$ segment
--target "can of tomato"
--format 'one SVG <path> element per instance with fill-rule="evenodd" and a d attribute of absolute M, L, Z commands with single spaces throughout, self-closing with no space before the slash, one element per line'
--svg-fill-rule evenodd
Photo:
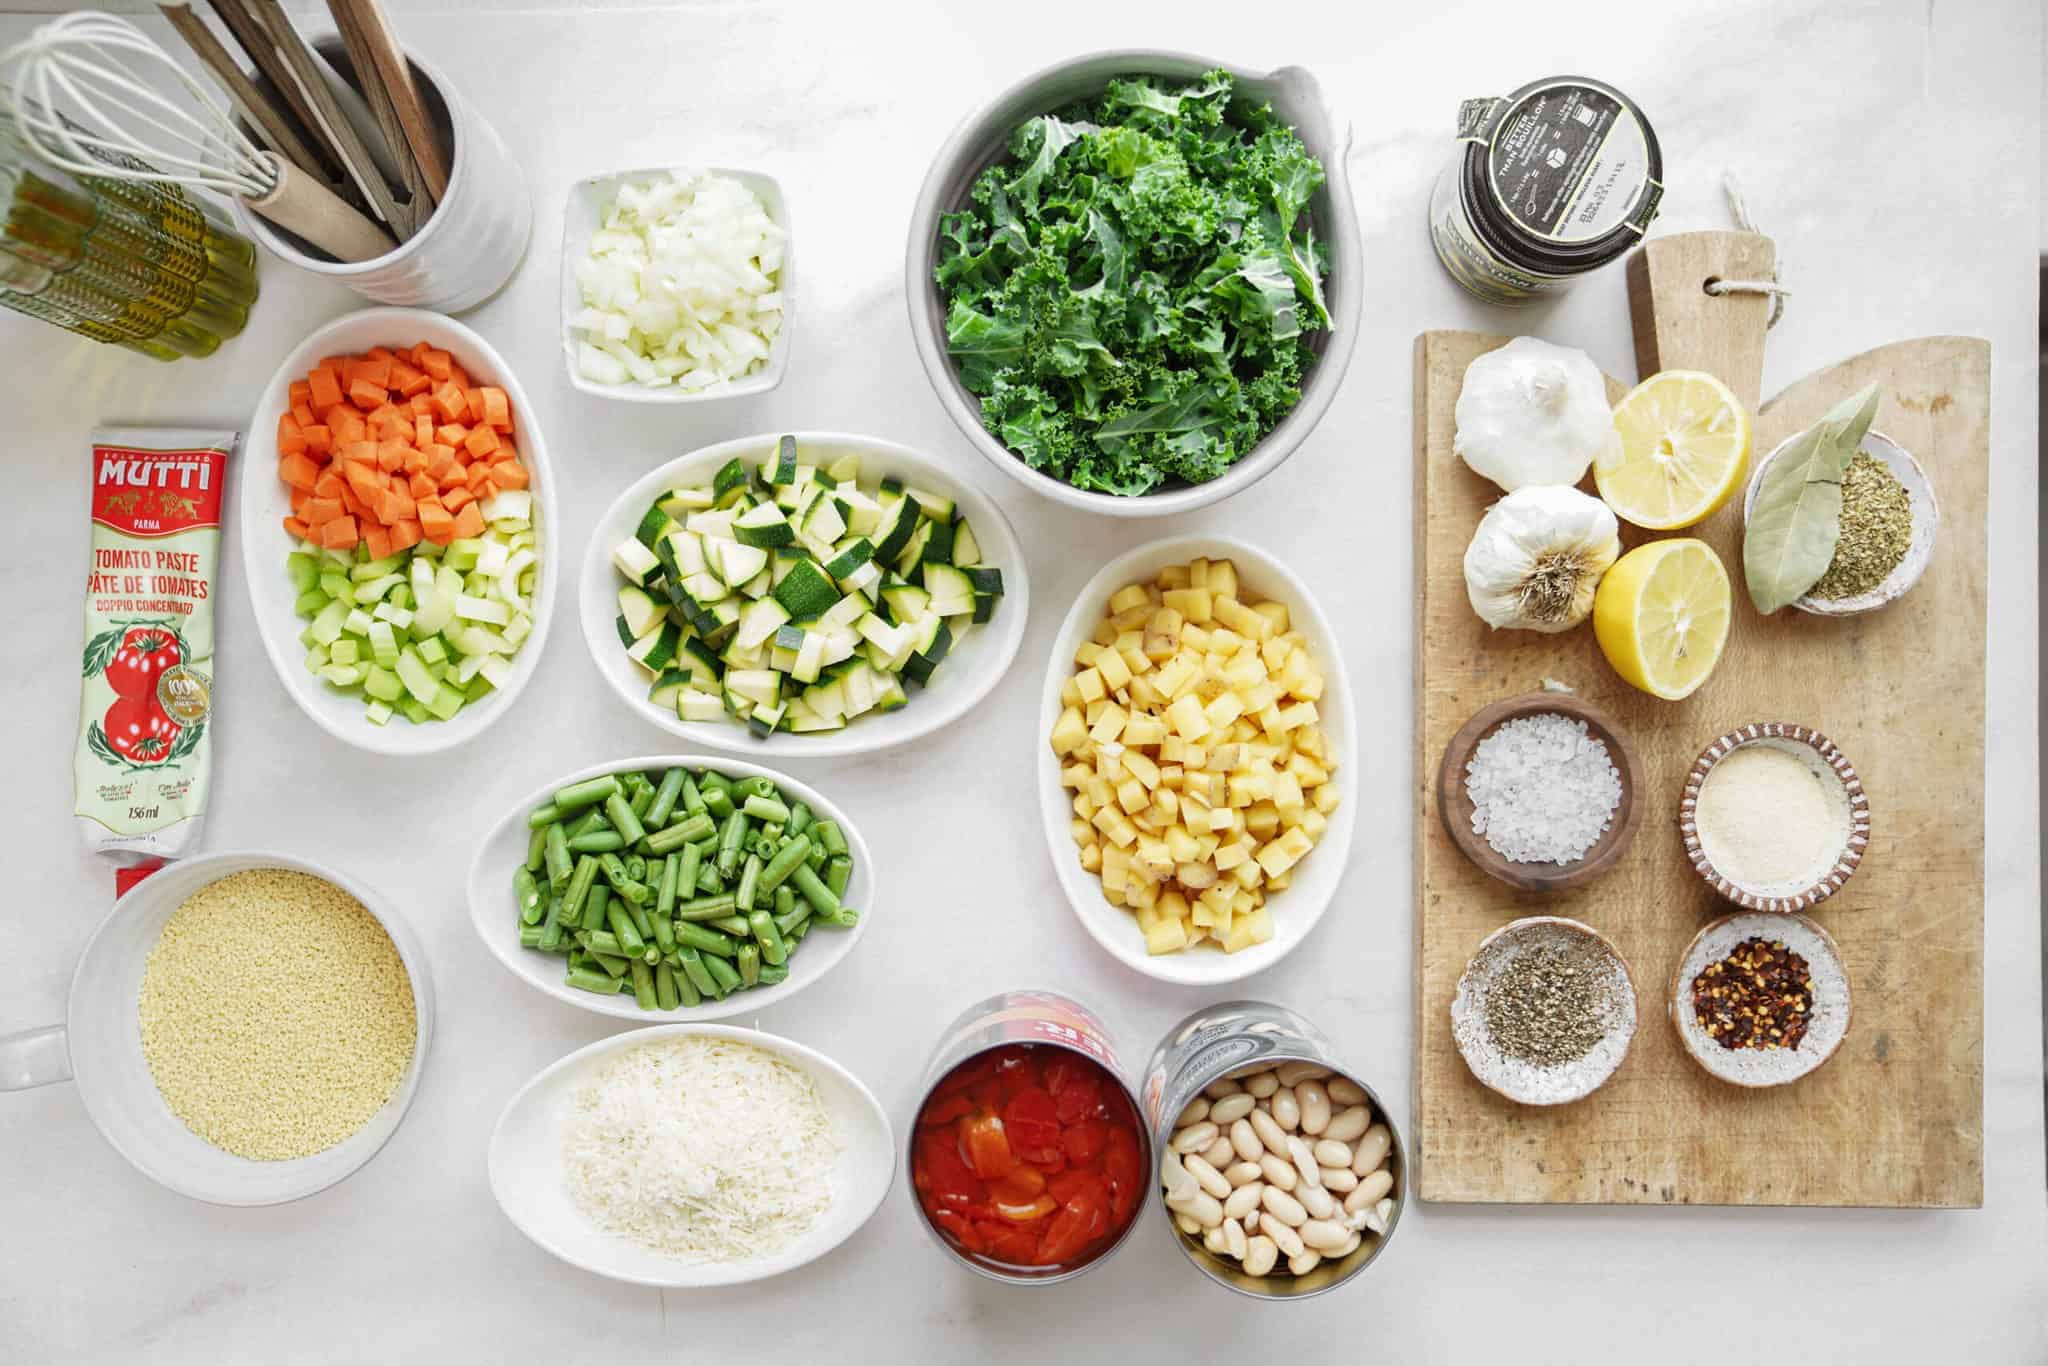
<path fill-rule="evenodd" d="M 1141 1088 L 1144 1112 L 1160 1161 L 1151 1197 L 1185 1256 L 1210 1279 L 1253 1298 L 1295 1301 L 1323 1293 L 1358 1275 L 1378 1257 L 1397 1227 L 1408 1189 L 1405 1150 L 1393 1117 L 1370 1086 L 1342 1063 L 1327 1036 L 1297 1012 L 1262 1001 L 1234 1001 L 1199 1009 L 1168 1030 L 1151 1055 Z M 1299 1138 L 1306 1155 L 1268 1151 L 1267 1138 Z M 1346 1236 L 1323 1255 L 1303 1239 L 1341 1230 Z M 1327 1155 L 1347 1159 L 1332 1169 L 1320 1165 Z M 1238 1194 L 1256 1185 L 1262 1194 L 1254 1200 Z M 1284 1172 L 1264 1165 L 1269 1157 L 1285 1165 Z M 1267 1198 L 1269 1185 L 1286 1199 Z M 1325 1139 L 1346 1151 L 1321 1148 Z"/>
<path fill-rule="evenodd" d="M 1003 992 L 969 1007 L 946 1029 L 923 1074 L 905 1160 L 922 1223 L 943 1250 L 976 1273 L 1007 1284 L 1042 1285 L 1071 1279 L 1106 1261 L 1127 1239 L 1152 1184 L 1152 1148 L 1135 1093 L 1126 1081 L 1108 1030 L 1096 1014 L 1067 996 L 1044 989 Z"/>

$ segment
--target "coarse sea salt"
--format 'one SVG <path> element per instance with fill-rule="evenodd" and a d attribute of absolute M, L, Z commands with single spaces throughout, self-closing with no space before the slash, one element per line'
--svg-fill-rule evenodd
<path fill-rule="evenodd" d="M 1498 854 L 1512 862 L 1570 864 L 1582 858 L 1608 828 L 1621 797 L 1620 777 L 1603 742 L 1589 734 L 1586 723 L 1554 712 L 1512 718 L 1480 741 L 1466 765 L 1466 790 L 1474 805 L 1472 827 Z"/>

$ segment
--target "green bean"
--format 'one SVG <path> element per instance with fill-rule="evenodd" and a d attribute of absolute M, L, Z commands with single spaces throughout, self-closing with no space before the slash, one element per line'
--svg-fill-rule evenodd
<path fill-rule="evenodd" d="M 667 825 L 672 811 L 683 790 L 687 775 L 682 768 L 671 768 L 665 772 L 660 785 L 642 818 L 645 826 L 650 830 L 657 830 Z"/>
<path fill-rule="evenodd" d="M 628 877 L 635 881 L 652 885 L 646 875 L 649 865 L 647 857 L 637 853 L 627 853 L 623 859 Z"/>
<path fill-rule="evenodd" d="M 830 857 L 828 852 L 821 840 L 813 839 L 807 852 L 805 862 L 814 872 L 822 870 L 826 865 Z"/>
<path fill-rule="evenodd" d="M 741 980 L 736 968 L 722 957 L 711 957 L 704 960 L 707 969 L 721 988 L 721 996 L 741 988 Z"/>
<path fill-rule="evenodd" d="M 852 862 L 850 857 L 845 855 L 833 856 L 829 862 L 825 880 L 826 885 L 836 897 L 843 896 L 852 873 Z"/>
<path fill-rule="evenodd" d="M 616 852 L 626 847 L 626 841 L 619 832 L 610 830 L 596 830 L 571 837 L 567 842 L 568 849 L 580 853 L 595 853 Z"/>
<path fill-rule="evenodd" d="M 675 977 L 670 967 L 665 962 L 654 968 L 654 982 L 658 1007 L 665 1011 L 673 1011 L 678 1007 L 679 1001 L 678 991 Z"/>
<path fill-rule="evenodd" d="M 743 811 L 736 810 L 725 819 L 720 830 L 717 852 L 716 865 L 720 876 L 729 879 L 737 875 L 741 848 L 748 832 L 748 819 Z"/>
<path fill-rule="evenodd" d="M 807 804 L 801 801 L 790 803 L 790 815 L 787 825 L 788 833 L 793 835 L 801 833 L 814 821 L 814 816 Z"/>
<path fill-rule="evenodd" d="M 585 900 L 579 920 L 579 927 L 585 931 L 602 930 L 607 923 L 608 908 L 610 901 L 609 888 L 600 883 L 593 883 Z"/>
<path fill-rule="evenodd" d="M 618 993 L 624 984 L 623 979 L 611 977 L 604 972 L 579 967 L 570 969 L 567 975 L 567 984 L 571 987 L 601 995 L 613 995 Z"/>
<path fill-rule="evenodd" d="M 730 815 L 735 809 L 735 805 L 728 790 L 724 787 L 712 786 L 707 782 L 702 791 L 705 813 L 721 821 Z M 714 776 L 707 774 L 707 778 Z"/>
<path fill-rule="evenodd" d="M 671 855 L 663 860 L 662 869 L 656 888 L 654 915 L 657 923 L 672 918 L 676 897 L 676 886 L 680 856 Z"/>
<path fill-rule="evenodd" d="M 732 790 L 737 801 L 753 796 L 779 797 L 779 793 L 772 780 L 764 776 L 756 776 L 744 778 L 732 784 Z"/>
<path fill-rule="evenodd" d="M 626 955 L 636 957 L 643 952 L 646 946 L 622 902 L 613 902 L 607 909 L 609 927 Z"/>
<path fill-rule="evenodd" d="M 699 786 L 692 775 L 685 772 L 681 798 L 681 808 L 688 816 L 706 812 L 707 807 Z"/>
<path fill-rule="evenodd" d="M 738 940 L 745 940 L 751 933 L 750 925 L 745 915 L 735 914 L 699 923 L 734 937 Z"/>
<path fill-rule="evenodd" d="M 759 882 L 759 891 L 775 891 L 804 859 L 810 847 L 810 842 L 806 836 L 799 834 L 782 847 L 770 860 L 762 871 Z"/>
<path fill-rule="evenodd" d="M 606 853 L 599 856 L 599 862 L 604 875 L 616 894 L 637 907 L 648 900 L 652 894 L 647 887 L 631 878 L 623 861 L 614 853 Z"/>
<path fill-rule="evenodd" d="M 608 797 L 620 792 L 620 781 L 616 775 L 606 774 L 567 786 L 556 791 L 552 803 L 563 812 L 579 809 L 601 803 Z"/>
<path fill-rule="evenodd" d="M 675 917 L 684 921 L 701 921 L 712 920 L 731 914 L 736 908 L 735 898 L 729 893 L 720 893 L 682 903 L 675 908 Z"/>
<path fill-rule="evenodd" d="M 598 863 L 592 855 L 582 855 L 578 859 L 573 873 L 563 897 L 565 908 L 564 914 L 571 918 L 579 918 L 582 907 L 596 876 Z"/>
<path fill-rule="evenodd" d="M 797 868 L 790 878 L 797 891 L 821 914 L 828 915 L 837 911 L 839 907 L 838 896 L 825 885 L 808 866 Z"/>
<path fill-rule="evenodd" d="M 522 947 L 532 949 L 538 949 L 542 930 L 540 925 L 521 925 L 519 932 L 519 939 Z"/>
<path fill-rule="evenodd" d="M 723 884 L 718 874 L 715 861 L 705 861 L 700 869 L 695 890 L 705 894 L 718 894 L 722 889 Z"/>
<path fill-rule="evenodd" d="M 824 914 L 814 917 L 818 922 L 834 928 L 847 929 L 853 928 L 859 921 L 859 912 L 851 907 L 842 906 L 832 913 Z"/>
<path fill-rule="evenodd" d="M 701 1005 L 703 994 L 679 962 L 671 964 L 665 962 L 681 1006 L 685 1008 L 691 1008 Z"/>
<path fill-rule="evenodd" d="M 559 824 L 552 824 L 546 827 L 544 846 L 544 858 L 551 890 L 559 893 L 569 882 L 573 867 L 573 861 L 564 830 Z"/>
<path fill-rule="evenodd" d="M 586 950 L 592 953 L 618 958 L 622 962 L 628 957 L 615 936 L 608 930 L 583 930 L 578 933 L 577 938 Z"/>
<path fill-rule="evenodd" d="M 786 939 L 790 939 L 798 928 L 811 918 L 813 912 L 808 903 L 803 903 L 786 912 L 776 914 L 774 918 L 777 929 Z"/>
<path fill-rule="evenodd" d="M 513 887 L 522 923 L 529 925 L 539 923 L 545 913 L 545 900 L 531 870 L 523 865 L 514 870 Z"/>
<path fill-rule="evenodd" d="M 844 836 L 836 822 L 830 821 L 818 822 L 816 829 L 819 838 L 830 855 L 842 855 L 849 852 Z"/>
<path fill-rule="evenodd" d="M 748 816 L 770 823 L 787 824 L 791 813 L 788 806 L 772 796 L 749 795 L 741 808 Z"/>
<path fill-rule="evenodd" d="M 599 953 L 592 951 L 587 956 L 611 977 L 620 977 L 627 973 L 630 965 L 627 959 Z"/>
<path fill-rule="evenodd" d="M 746 859 L 735 896 L 736 908 L 742 911 L 749 911 L 753 909 L 763 868 L 762 859 L 757 855 L 750 854 Z"/>
<path fill-rule="evenodd" d="M 717 826 L 708 813 L 699 812 L 679 822 L 656 831 L 646 837 L 646 847 L 649 853 L 659 855 L 668 853 L 686 844 L 707 838 L 717 830 Z"/>
<path fill-rule="evenodd" d="M 653 919 L 644 907 L 628 902 L 628 913 L 644 942 L 654 940 Z"/>
<path fill-rule="evenodd" d="M 548 906 L 537 946 L 543 952 L 557 952 L 561 950 L 565 935 L 563 923 L 563 899 L 554 899 Z"/>
<path fill-rule="evenodd" d="M 530 832 L 527 854 L 524 866 L 529 873 L 536 873 L 541 871 L 545 864 L 546 828 L 534 828 Z"/>
<path fill-rule="evenodd" d="M 631 981 L 637 1005 L 642 1011 L 650 1011 L 657 1008 L 657 1000 L 652 973 L 648 965 L 640 961 L 634 961 L 631 965 Z"/>
<path fill-rule="evenodd" d="M 701 953 L 694 947 L 682 943 L 677 950 L 679 960 L 686 978 L 701 994 L 715 997 L 719 994 L 715 983 L 704 963 Z"/>
<path fill-rule="evenodd" d="M 759 985 L 765 986 L 778 984 L 786 980 L 789 970 L 787 964 L 781 965 L 764 965 L 760 971 Z"/>
<path fill-rule="evenodd" d="M 636 780 L 634 794 L 628 805 L 628 809 L 635 819 L 643 822 L 656 796 L 656 789 L 636 774 Z"/>
<path fill-rule="evenodd" d="M 752 987 L 758 982 L 762 956 L 757 944 L 750 942 L 741 945 L 736 958 L 736 965 L 742 987 Z"/>
<path fill-rule="evenodd" d="M 567 825 L 565 830 L 571 839 L 581 835 L 610 829 L 601 807 L 592 807 Z"/>
<path fill-rule="evenodd" d="M 770 964 L 781 964 L 786 960 L 787 954 L 786 946 L 770 914 L 764 910 L 756 910 L 748 918 L 753 937 L 759 944 L 763 958 Z"/>
<path fill-rule="evenodd" d="M 798 900 L 793 889 L 786 885 L 775 888 L 774 898 L 774 911 L 779 919 L 790 914 L 797 906 Z"/>
<path fill-rule="evenodd" d="M 626 844 L 631 845 L 645 836 L 645 831 L 627 799 L 616 792 L 604 799 L 603 806 L 606 816 L 616 831 L 623 837 Z"/>
<path fill-rule="evenodd" d="M 817 921 L 818 917 L 812 915 L 805 917 L 796 923 L 792 930 L 785 932 L 785 942 L 792 953 L 796 945 L 800 943 Z"/>
<path fill-rule="evenodd" d="M 736 954 L 738 946 L 734 940 L 726 935 L 684 920 L 676 925 L 675 930 L 679 945 L 687 945 L 702 952 L 712 954 L 722 958 L 731 958 Z"/>
<path fill-rule="evenodd" d="M 542 828 L 558 822 L 562 813 L 555 803 L 549 802 L 530 810 L 528 817 L 528 826 L 534 828 Z"/>
<path fill-rule="evenodd" d="M 699 787 L 708 800 L 709 792 L 716 791 L 730 795 L 733 785 L 732 780 L 716 770 L 706 769 L 698 778 Z"/>

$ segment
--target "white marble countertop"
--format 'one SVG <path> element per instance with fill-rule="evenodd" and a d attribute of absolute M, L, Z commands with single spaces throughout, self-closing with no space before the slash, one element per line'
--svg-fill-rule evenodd
<path fill-rule="evenodd" d="M 1430 326 L 1539 331 L 1633 372 L 1622 273 L 1611 270 L 1550 308 L 1512 315 L 1467 300 L 1432 262 L 1422 222 L 1457 102 L 1560 69 L 1604 76 L 1641 100 L 1664 142 L 1670 176 L 1660 230 L 1726 226 L 1721 172 L 1736 171 L 1798 294 L 1770 343 L 1765 392 L 1813 368 L 1898 337 L 1958 331 L 1994 342 L 1986 909 L 1985 1208 L 1972 1212 L 1412 1207 L 1398 1242 L 1362 1283 L 1299 1308 L 1257 1308 L 1200 1283 L 1156 1225 L 1087 1279 L 1050 1293 L 1007 1292 L 942 1262 L 901 1188 L 851 1244 L 782 1280 L 705 1296 L 625 1288 L 563 1266 L 519 1236 L 489 1198 L 482 1153 L 495 1114 L 530 1073 L 611 1027 L 525 990 L 474 940 L 460 896 L 472 843 L 515 795 L 573 766 L 665 745 L 603 689 L 572 620 L 560 621 L 531 688 L 487 739 L 436 762 L 379 761 L 306 726 L 263 660 L 236 558 L 222 599 L 217 788 L 205 847 L 292 849 L 351 870 L 400 900 L 426 941 L 440 992 L 437 1040 L 417 1104 L 385 1152 L 345 1184 L 294 1206 L 242 1211 L 191 1204 L 142 1178 L 100 1141 L 67 1085 L 0 1098 L 0 1361 L 71 1361 L 675 1359 L 1163 1360 L 1328 1341 L 1390 1361 L 1617 1360 L 1654 1338 L 1668 1360 L 1703 1359 L 1716 1339 L 1781 1359 L 2041 1361 L 2048 1352 L 2039 959 L 2035 364 L 2042 20 L 2037 0 L 1408 6 L 1206 4 L 614 4 L 545 8 L 394 1 L 400 33 L 450 71 L 523 158 L 537 208 L 531 255 L 506 292 L 469 317 L 520 373 L 551 436 L 572 550 L 619 488 L 658 460 L 734 434 L 804 426 L 874 432 L 939 453 L 1001 497 L 1032 551 L 1036 603 L 1019 664 L 969 726 L 875 759 L 799 766 L 859 812 L 899 894 L 842 970 L 758 1023 L 827 1050 L 868 1081 L 901 1124 L 936 1032 L 961 1006 L 1002 987 L 1058 983 L 1102 1011 L 1135 1064 L 1181 1012 L 1237 992 L 1184 993 L 1135 977 L 1092 946 L 1059 898 L 1029 789 L 1030 714 L 1045 651 L 1069 596 L 1116 550 L 1179 529 L 1282 527 L 1312 500 L 1326 535 L 1270 534 L 1331 610 L 1362 705 L 1386 726 L 1363 739 L 1357 851 L 1334 908 L 1305 950 L 1240 990 L 1295 1006 L 1324 1027 L 1406 1121 L 1411 1048 L 1410 343 Z M 1357 125 L 1353 164 L 1369 271 L 1365 330 L 1338 401 L 1299 456 L 1252 492 L 1174 524 L 1136 525 L 1061 513 L 979 467 L 935 402 L 910 348 L 900 277 L 906 217 L 929 158 L 958 117 L 1016 75 L 1084 48 L 1175 46 L 1253 66 L 1305 62 Z M 281 352 L 356 300 L 269 263 L 249 331 L 207 362 L 160 366 L 0 314 L 10 494 L 0 505 L 11 647 L 0 653 L 0 739 L 17 778 L 0 790 L 12 891 L 0 907 L 0 1033 L 59 1020 L 75 954 L 111 899 L 110 873 L 80 850 L 68 812 L 89 431 L 97 422 L 242 422 Z M 767 168 L 789 188 L 805 268 L 791 377 L 771 396 L 672 412 L 606 404 L 571 392 L 556 355 L 556 261 L 565 189 L 576 175 L 670 159 Z M 0 17 L 0 42 L 32 21 Z"/>

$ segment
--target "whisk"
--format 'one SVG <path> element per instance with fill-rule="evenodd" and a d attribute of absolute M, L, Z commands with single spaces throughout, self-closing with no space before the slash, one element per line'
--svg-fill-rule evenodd
<path fill-rule="evenodd" d="M 50 162 L 76 173 L 118 179 L 180 184 L 235 196 L 248 208 L 344 262 L 365 261 L 396 249 L 390 235 L 293 163 L 259 146 L 237 126 L 229 110 L 142 31 L 123 18 L 80 11 L 58 18 L 0 56 L 6 104 L 23 139 Z M 200 110 L 196 115 L 165 96 L 136 67 L 170 76 Z"/>

